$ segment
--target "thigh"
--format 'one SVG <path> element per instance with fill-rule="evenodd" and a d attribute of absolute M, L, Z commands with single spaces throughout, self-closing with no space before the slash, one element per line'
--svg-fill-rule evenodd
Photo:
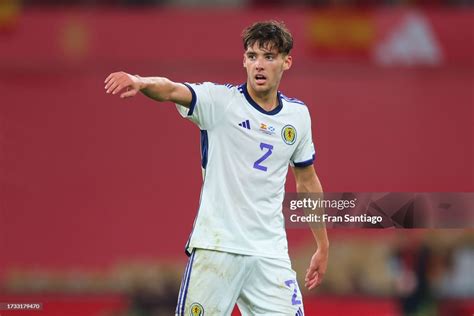
<path fill-rule="evenodd" d="M 175 314 L 178 316 L 198 315 L 230 315 L 234 306 L 245 278 L 245 269 L 241 268 L 246 265 L 244 256 L 222 252 L 203 249 L 195 249 L 189 259 L 182 281 Z"/>
<path fill-rule="evenodd" d="M 296 278 L 296 273 L 291 267 L 291 262 L 288 260 L 268 258 L 256 258 L 249 276 L 246 280 L 242 288 L 241 294 L 237 302 L 242 315 L 268 315 L 303 316 L 304 312 L 302 296 Z"/>

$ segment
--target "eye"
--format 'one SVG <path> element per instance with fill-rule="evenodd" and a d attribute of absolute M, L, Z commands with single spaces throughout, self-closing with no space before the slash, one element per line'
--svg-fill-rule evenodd
<path fill-rule="evenodd" d="M 266 59 L 270 61 L 272 61 L 274 58 L 274 56 L 272 55 L 266 55 Z"/>
<path fill-rule="evenodd" d="M 254 55 L 248 55 L 248 59 L 251 60 L 255 60 L 256 58 L 256 56 Z"/>

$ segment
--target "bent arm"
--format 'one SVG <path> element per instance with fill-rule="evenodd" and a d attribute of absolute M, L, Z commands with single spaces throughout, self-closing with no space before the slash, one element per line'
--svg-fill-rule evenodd
<path fill-rule="evenodd" d="M 135 96 L 139 92 L 141 92 L 148 97 L 157 101 L 170 101 L 188 107 L 190 106 L 193 98 L 191 91 L 186 85 L 174 82 L 164 77 L 143 77 L 136 75 L 132 75 L 121 71 L 121 72 L 112 73 L 105 79 L 105 88 L 108 93 L 116 94 L 120 93 L 120 98 L 127 98 Z"/>

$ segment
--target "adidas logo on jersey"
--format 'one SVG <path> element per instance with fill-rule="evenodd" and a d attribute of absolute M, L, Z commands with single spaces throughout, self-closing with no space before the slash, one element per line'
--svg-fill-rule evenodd
<path fill-rule="evenodd" d="M 244 121 L 238 124 L 240 126 L 246 128 L 250 130 L 251 128 L 250 129 L 250 124 L 249 120 L 245 120 L 247 121 Z"/>

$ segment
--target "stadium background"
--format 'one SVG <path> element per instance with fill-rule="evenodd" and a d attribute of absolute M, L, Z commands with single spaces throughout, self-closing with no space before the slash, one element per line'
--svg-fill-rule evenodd
<path fill-rule="evenodd" d="M 0 2 L 0 302 L 43 302 L 44 310 L 36 312 L 0 311 L 0 315 L 101 315 L 172 315 L 185 259 L 183 249 L 197 209 L 201 182 L 198 129 L 180 118 L 172 104 L 157 104 L 142 96 L 126 101 L 104 94 L 103 81 L 110 72 L 120 70 L 147 75 L 164 75 L 175 81 L 208 81 L 238 84 L 244 80 L 240 31 L 255 20 L 276 19 L 285 21 L 295 37 L 294 67 L 285 75 L 280 89 L 287 95 L 301 99 L 310 106 L 317 155 L 316 168 L 326 191 L 473 192 L 473 99 L 474 13 L 471 1 L 393 1 L 377 2 L 337 1 L 333 4 L 322 1 L 220 1 L 134 1 L 6 1 Z M 443 230 L 329 230 L 331 249 L 329 269 L 324 283 L 317 291 L 305 294 L 306 315 L 472 315 L 474 310 L 474 237 L 471 229 Z M 288 233 L 294 267 L 302 276 L 315 245 L 309 230 L 291 229 Z M 287 189 L 294 192 L 294 182 L 290 174 Z"/>

